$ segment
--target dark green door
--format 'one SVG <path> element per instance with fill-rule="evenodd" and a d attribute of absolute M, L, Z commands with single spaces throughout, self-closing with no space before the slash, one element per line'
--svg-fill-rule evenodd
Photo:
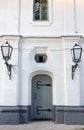
<path fill-rule="evenodd" d="M 35 120 L 52 120 L 53 116 L 52 101 L 52 80 L 50 76 L 41 74 L 42 75 L 37 75 L 32 78 L 32 119 Z"/>

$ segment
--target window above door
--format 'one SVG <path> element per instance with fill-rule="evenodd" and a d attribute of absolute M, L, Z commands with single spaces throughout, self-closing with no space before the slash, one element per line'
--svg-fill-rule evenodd
<path fill-rule="evenodd" d="M 53 0 L 31 0 L 32 2 L 32 9 L 31 7 L 32 11 L 32 14 L 30 15 L 31 17 L 31 24 L 34 25 L 38 25 L 36 26 L 41 25 L 50 25 L 52 22 L 52 6 Z"/>
<path fill-rule="evenodd" d="M 48 7 L 48 0 L 34 0 L 33 5 L 33 20 L 36 21 L 48 21 L 48 12 L 49 14 Z"/>

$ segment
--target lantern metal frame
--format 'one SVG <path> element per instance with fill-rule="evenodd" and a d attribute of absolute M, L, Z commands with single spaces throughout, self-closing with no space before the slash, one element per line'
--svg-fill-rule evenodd
<path fill-rule="evenodd" d="M 8 60 L 10 60 L 12 54 L 13 48 L 8 42 L 9 41 L 5 41 L 7 42 L 2 45 L 1 44 L 1 48 L 2 56 L 5 61 L 6 66 L 7 68 L 9 79 L 10 81 L 11 77 L 11 71 L 12 65 L 8 63 Z M 4 53 L 4 48 L 7 48 L 8 51 L 6 56 Z"/>
<path fill-rule="evenodd" d="M 76 64 L 74 65 L 72 65 L 72 81 L 74 79 L 75 73 L 76 70 L 79 65 L 79 63 L 81 60 L 82 53 L 82 49 L 79 44 L 75 44 L 71 50 L 72 57 L 72 61 Z M 75 52 L 76 51 L 80 50 L 78 51 L 80 51 L 79 57 L 77 59 Z"/>

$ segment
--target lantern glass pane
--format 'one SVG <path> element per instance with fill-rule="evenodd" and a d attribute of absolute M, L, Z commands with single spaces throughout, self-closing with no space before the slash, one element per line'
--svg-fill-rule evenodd
<path fill-rule="evenodd" d="M 2 52 L 4 57 L 8 57 L 9 56 L 8 53 L 9 51 L 9 47 L 7 46 L 3 46 L 2 48 Z"/>
<path fill-rule="evenodd" d="M 75 60 L 80 60 L 80 57 L 81 49 L 77 48 L 79 49 L 74 49 L 75 56 Z"/>
<path fill-rule="evenodd" d="M 9 60 L 11 56 L 13 48 L 12 48 L 8 42 L 7 42 L 1 46 L 2 54 L 4 60 Z"/>
<path fill-rule="evenodd" d="M 72 59 L 74 62 L 74 52 L 72 48 L 71 51 Z"/>
<path fill-rule="evenodd" d="M 9 51 L 9 57 L 11 57 L 12 52 L 12 48 L 10 46 Z"/>

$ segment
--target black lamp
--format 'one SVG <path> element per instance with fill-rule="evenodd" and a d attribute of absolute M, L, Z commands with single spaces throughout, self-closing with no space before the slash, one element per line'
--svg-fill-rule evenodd
<path fill-rule="evenodd" d="M 5 61 L 5 63 L 7 67 L 9 78 L 10 80 L 11 78 L 11 67 L 12 65 L 8 63 L 8 61 L 11 57 L 13 49 L 13 48 L 8 42 L 7 40 L 6 43 L 1 46 L 1 48 L 2 56 Z"/>
<path fill-rule="evenodd" d="M 74 65 L 72 65 L 72 79 L 74 79 L 74 77 L 76 69 L 79 65 L 78 63 L 81 61 L 82 49 L 80 46 L 81 45 L 75 44 L 71 50 L 72 57 L 72 61 L 76 64 Z"/>

